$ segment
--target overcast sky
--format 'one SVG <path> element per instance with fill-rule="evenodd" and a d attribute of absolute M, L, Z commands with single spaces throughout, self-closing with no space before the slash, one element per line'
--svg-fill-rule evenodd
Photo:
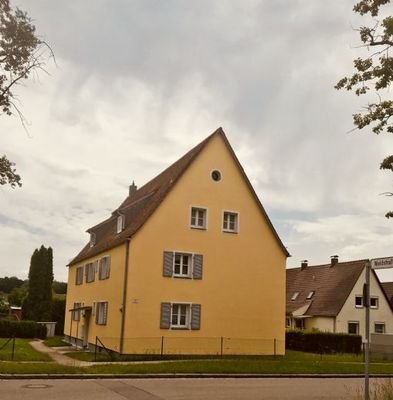
<path fill-rule="evenodd" d="M 353 0 L 318 1 L 314 0 L 116 0 L 66 0 L 13 0 L 12 4 L 26 10 L 33 19 L 40 37 L 49 43 L 56 56 L 56 65 L 50 60 L 47 67 L 49 74 L 39 73 L 18 90 L 21 108 L 29 123 L 26 133 L 17 117 L 1 116 L 1 151 L 14 161 L 23 180 L 23 188 L 0 187 L 1 260 L 0 275 L 27 278 L 31 254 L 42 244 L 54 248 L 54 273 L 57 280 L 67 280 L 67 264 L 89 240 L 86 230 L 108 216 L 124 199 L 133 180 L 140 187 L 218 128 L 222 126 L 282 240 L 291 254 L 287 266 L 298 266 L 304 258 L 312 265 L 329 262 L 331 255 L 339 254 L 341 261 L 393 255 L 393 222 L 384 218 L 385 212 L 393 208 L 393 200 L 380 194 L 393 189 L 391 174 L 379 170 L 379 164 L 386 154 L 392 154 L 390 137 L 365 132 L 352 132 L 352 113 L 360 110 L 365 101 L 348 92 L 338 92 L 333 88 L 338 79 L 352 72 L 352 59 L 363 54 L 355 28 L 366 22 L 352 12 Z M 393 280 L 393 275 L 385 275 L 382 280 Z"/>

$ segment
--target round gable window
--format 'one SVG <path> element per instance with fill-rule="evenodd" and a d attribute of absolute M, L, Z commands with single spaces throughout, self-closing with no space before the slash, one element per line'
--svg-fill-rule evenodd
<path fill-rule="evenodd" d="M 217 170 L 213 170 L 215 171 L 212 171 L 211 176 L 213 180 L 217 182 L 221 180 L 221 172 Z"/>

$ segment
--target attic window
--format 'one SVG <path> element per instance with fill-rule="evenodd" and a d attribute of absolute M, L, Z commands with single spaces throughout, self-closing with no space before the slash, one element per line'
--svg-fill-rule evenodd
<path fill-rule="evenodd" d="M 119 215 L 117 218 L 117 233 L 123 232 L 121 231 L 124 229 L 124 225 L 125 219 L 124 215 Z"/>
<path fill-rule="evenodd" d="M 291 300 L 292 301 L 296 300 L 299 294 L 299 292 L 295 292 L 292 297 Z"/>
<path fill-rule="evenodd" d="M 90 245 L 91 247 L 95 245 L 96 243 L 96 234 L 93 232 L 91 232 L 90 235 Z"/>
<path fill-rule="evenodd" d="M 314 296 L 315 292 L 316 291 L 310 291 L 309 294 L 308 294 L 306 299 L 309 300 Z"/>
<path fill-rule="evenodd" d="M 212 179 L 217 182 L 221 180 L 221 172 L 217 170 L 213 170 L 211 174 Z"/>

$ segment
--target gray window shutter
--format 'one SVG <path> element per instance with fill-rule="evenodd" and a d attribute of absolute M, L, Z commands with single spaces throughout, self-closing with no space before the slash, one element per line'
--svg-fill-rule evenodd
<path fill-rule="evenodd" d="M 203 255 L 197 254 L 194 255 L 193 266 L 193 279 L 202 279 L 203 269 Z"/>
<path fill-rule="evenodd" d="M 109 279 L 110 275 L 111 259 L 111 256 L 107 256 L 107 276 Z"/>
<path fill-rule="evenodd" d="M 200 328 L 201 309 L 201 305 L 199 304 L 192 304 L 191 309 L 191 329 L 194 330 L 199 330 Z"/>
<path fill-rule="evenodd" d="M 163 276 L 167 277 L 171 277 L 173 273 L 173 252 L 168 252 L 164 251 L 163 262 Z"/>
<path fill-rule="evenodd" d="M 160 329 L 168 329 L 170 328 L 171 308 L 171 303 L 166 302 L 162 302 L 161 305 L 160 325 Z"/>

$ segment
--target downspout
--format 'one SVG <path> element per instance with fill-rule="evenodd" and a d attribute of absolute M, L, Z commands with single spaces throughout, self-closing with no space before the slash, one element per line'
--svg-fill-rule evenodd
<path fill-rule="evenodd" d="M 128 276 L 129 253 L 130 248 L 130 244 L 131 238 L 127 238 L 127 240 L 125 243 L 126 248 L 125 255 L 124 281 L 123 290 L 123 299 L 121 313 L 122 311 L 121 321 L 120 344 L 120 354 L 123 354 L 124 342 L 125 323 L 126 313 L 127 298 Z"/>

